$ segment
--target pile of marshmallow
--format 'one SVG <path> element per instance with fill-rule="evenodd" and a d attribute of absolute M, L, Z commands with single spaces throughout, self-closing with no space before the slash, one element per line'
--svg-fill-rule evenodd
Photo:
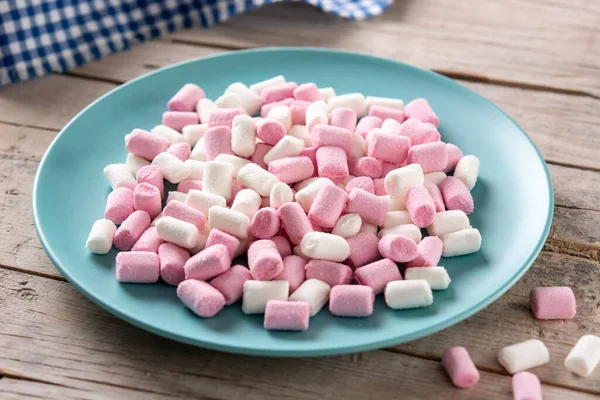
<path fill-rule="evenodd" d="M 114 246 L 121 251 L 116 258 L 116 277 L 120 282 L 151 283 L 161 280 L 177 287 L 177 296 L 199 317 L 213 317 L 224 307 L 242 299 L 242 311 L 247 314 L 264 314 L 264 328 L 279 330 L 307 330 L 310 320 L 326 303 L 334 316 L 366 317 L 372 314 L 375 295 L 383 293 L 388 306 L 396 310 L 432 305 L 432 290 L 446 290 L 451 279 L 439 259 L 478 252 L 482 236 L 468 221 L 475 206 L 470 191 L 476 184 L 480 163 L 474 155 L 464 156 L 457 146 L 440 141 L 439 119 L 423 97 L 405 104 L 399 99 L 364 96 L 359 93 L 336 95 L 332 88 L 319 89 L 314 83 L 296 84 L 278 76 L 248 87 L 241 83 L 234 83 L 214 102 L 206 98 L 202 88 L 188 83 L 171 98 L 161 124 L 149 131 L 135 129 L 124 138 L 128 155 L 125 164 L 109 164 L 103 171 L 113 190 L 108 196 L 104 218 L 94 223 L 86 245 L 92 253 L 105 254 Z M 232 264 L 232 260 L 246 253 L 248 267 Z M 165 191 L 165 180 L 178 186 L 176 191 Z"/>

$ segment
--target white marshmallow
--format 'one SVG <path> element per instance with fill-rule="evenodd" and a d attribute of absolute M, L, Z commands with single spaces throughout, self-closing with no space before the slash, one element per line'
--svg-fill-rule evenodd
<path fill-rule="evenodd" d="M 115 225 L 112 221 L 105 219 L 100 219 L 95 221 L 92 227 L 86 243 L 86 248 L 91 252 L 95 254 L 105 254 L 109 252 L 113 243 L 113 238 L 117 229 Z"/>
<path fill-rule="evenodd" d="M 294 195 L 292 190 L 286 183 L 282 182 L 278 182 L 277 184 L 273 186 L 269 198 L 270 207 L 278 209 L 282 205 L 286 203 L 293 202 L 294 198 Z"/>
<path fill-rule="evenodd" d="M 347 238 L 354 236 L 359 233 L 361 229 L 362 223 L 361 217 L 357 214 L 345 214 L 339 218 L 334 227 L 331 234 Z"/>
<path fill-rule="evenodd" d="M 400 225 L 412 224 L 412 220 L 409 213 L 406 211 L 390 211 L 386 213 L 386 214 L 383 226 L 384 229 L 391 228 Z"/>
<path fill-rule="evenodd" d="M 132 173 L 131 169 L 125 164 L 109 164 L 104 168 L 103 172 L 105 177 L 108 181 L 110 185 L 113 190 L 120 187 L 125 187 L 129 188 L 133 190 L 137 183 L 135 178 Z"/>
<path fill-rule="evenodd" d="M 295 199 L 302 207 L 306 213 L 308 213 L 312 204 L 318 193 L 321 188 L 327 185 L 335 185 L 330 179 L 326 178 L 317 178 L 317 179 L 304 188 L 298 191 L 295 195 Z"/>
<path fill-rule="evenodd" d="M 466 214 L 460 210 L 448 210 L 436 214 L 434 221 L 431 225 L 427 227 L 427 231 L 430 236 L 442 236 L 446 234 L 470 228 L 469 220 Z"/>
<path fill-rule="evenodd" d="M 196 244 L 193 248 L 189 249 L 191 255 L 195 255 L 201 251 L 205 248 L 208 237 L 212 228 L 207 224 L 205 224 L 203 228 L 200 232 L 199 238 Z"/>
<path fill-rule="evenodd" d="M 588 334 L 581 337 L 565 359 L 564 364 L 567 369 L 574 373 L 583 377 L 586 377 L 592 374 L 592 373 L 600 362 L 600 337 Z"/>
<path fill-rule="evenodd" d="M 309 147 L 313 144 L 312 143 L 311 137 L 307 127 L 304 125 L 295 125 L 289 130 L 288 135 L 295 138 L 303 140 L 305 144 L 305 147 Z"/>
<path fill-rule="evenodd" d="M 392 170 L 385 176 L 384 183 L 387 194 L 392 198 L 405 199 L 407 193 L 409 189 L 415 186 L 423 185 L 424 181 L 424 176 L 422 168 L 419 164 L 411 164 L 404 167 Z"/>
<path fill-rule="evenodd" d="M 473 155 L 468 155 L 461 158 L 458 162 L 454 170 L 453 176 L 459 179 L 471 190 L 473 189 L 477 181 L 480 165 L 479 159 Z"/>
<path fill-rule="evenodd" d="M 404 225 L 399 225 L 384 229 L 378 232 L 378 237 L 381 238 L 388 235 L 396 235 L 400 234 L 408 237 L 415 241 L 417 244 L 421 241 L 422 237 L 421 231 L 416 225 L 412 224 L 402 224 Z"/>
<path fill-rule="evenodd" d="M 373 233 L 376 234 L 378 233 L 378 226 L 370 223 L 368 223 L 363 220 L 362 219 L 361 226 L 359 232 L 359 233 L 368 231 Z"/>
<path fill-rule="evenodd" d="M 320 124 L 328 124 L 328 108 L 327 104 L 323 101 L 317 101 L 312 103 L 307 107 L 305 120 L 305 124 L 308 129 L 309 133 L 311 132 L 313 127 Z"/>
<path fill-rule="evenodd" d="M 321 232 L 308 232 L 302 239 L 300 244 L 302 253 L 310 258 L 326 260 L 336 262 L 341 262 L 347 259 L 350 254 L 350 249 L 346 240 L 339 236 Z"/>
<path fill-rule="evenodd" d="M 225 91 L 225 93 L 229 93 L 237 95 L 241 107 L 245 110 L 248 115 L 255 115 L 259 110 L 262 104 L 261 98 L 244 84 L 240 82 L 237 82 L 230 85 Z"/>
<path fill-rule="evenodd" d="M 532 339 L 505 347 L 498 353 L 498 362 L 511 374 L 545 364 L 549 362 L 549 354 L 548 350 L 542 341 L 535 339 Z"/>
<path fill-rule="evenodd" d="M 237 108 L 241 108 L 242 106 L 241 102 L 237 95 L 232 93 L 225 93 L 215 100 L 214 105 L 219 109 Z"/>
<path fill-rule="evenodd" d="M 209 193 L 194 189 L 190 189 L 184 203 L 200 211 L 206 215 L 208 215 L 210 209 L 215 206 L 226 207 L 226 200 L 224 197 L 214 194 Z"/>
<path fill-rule="evenodd" d="M 218 206 L 212 206 L 208 213 L 208 222 L 211 227 L 233 235 L 240 239 L 246 238 L 248 235 L 248 230 L 250 223 L 250 219 L 243 213 L 222 207 Z"/>
<path fill-rule="evenodd" d="M 297 192 L 303 189 L 309 185 L 313 182 L 319 179 L 321 179 L 317 177 L 312 177 L 297 183 L 294 186 L 294 190 Z"/>
<path fill-rule="evenodd" d="M 156 226 L 157 222 L 164 216 L 162 210 L 153 220 L 151 224 L 151 226 Z"/>
<path fill-rule="evenodd" d="M 231 210 L 237 211 L 245 214 L 248 218 L 252 219 L 253 215 L 260 209 L 262 200 L 260 196 L 254 191 L 250 189 L 242 189 L 237 193 L 231 206 Z"/>
<path fill-rule="evenodd" d="M 206 154 L 205 156 L 204 137 L 200 138 L 196 144 L 193 148 L 190 154 L 189 159 L 200 161 L 207 161 Z"/>
<path fill-rule="evenodd" d="M 244 283 L 243 291 L 242 308 L 243 313 L 248 314 L 259 314 L 264 313 L 268 300 L 276 300 L 287 301 L 289 290 L 289 281 L 263 281 L 249 280 Z"/>
<path fill-rule="evenodd" d="M 177 200 L 175 201 L 185 202 L 187 195 L 186 193 L 175 191 L 169 191 L 167 197 L 166 204 L 168 204 L 172 201 Z"/>
<path fill-rule="evenodd" d="M 237 155 L 241 157 L 249 157 L 254 153 L 256 144 L 255 127 L 255 122 L 253 118 L 247 115 L 238 115 L 233 118 L 232 125 L 232 151 Z"/>
<path fill-rule="evenodd" d="M 386 303 L 391 309 L 406 309 L 424 307 L 431 305 L 433 302 L 433 297 L 431 288 L 427 280 L 421 279 L 415 279 L 413 280 L 400 280 L 388 282 L 386 286 L 384 294 Z"/>
<path fill-rule="evenodd" d="M 188 177 L 190 173 L 189 167 L 182 161 L 174 155 L 170 153 L 166 152 L 162 152 L 156 156 L 152 162 L 152 165 L 158 165 L 161 169 L 163 175 L 166 180 L 172 183 L 178 183 Z"/>
<path fill-rule="evenodd" d="M 363 94 L 359 93 L 350 93 L 332 97 L 328 99 L 327 103 L 328 107 L 328 113 L 338 108 L 349 108 L 355 111 L 358 118 L 360 118 L 365 115 L 367 108 L 366 100 Z"/>
<path fill-rule="evenodd" d="M 392 198 L 388 195 L 384 196 L 387 198 L 388 202 L 388 211 L 406 211 L 405 198 Z"/>
<path fill-rule="evenodd" d="M 391 135 L 398 135 L 400 131 L 401 124 L 397 121 L 393 119 L 387 118 L 389 119 L 384 120 L 382 125 L 380 129 L 380 132 Z"/>
<path fill-rule="evenodd" d="M 277 177 L 271 173 L 263 169 L 256 164 L 251 163 L 251 164 L 246 165 L 240 169 L 237 175 L 237 179 L 242 185 L 255 191 L 262 197 L 265 197 L 269 196 L 272 189 L 279 181 Z"/>
<path fill-rule="evenodd" d="M 208 126 L 205 122 L 204 124 L 197 124 L 184 126 L 182 130 L 184 141 L 188 143 L 192 147 L 196 145 L 199 140 L 204 136 L 204 134 L 208 128 Z"/>
<path fill-rule="evenodd" d="M 283 158 L 296 156 L 300 154 L 304 148 L 305 144 L 303 140 L 288 135 L 285 136 L 270 149 L 264 156 L 263 160 L 267 165 L 276 160 L 283 159 Z"/>
<path fill-rule="evenodd" d="M 432 290 L 442 290 L 448 288 L 451 280 L 445 268 L 440 266 L 435 266 L 431 267 L 417 267 L 407 268 L 405 272 L 405 280 L 411 280 L 422 279 L 428 282 Z"/>
<path fill-rule="evenodd" d="M 282 123 L 285 127 L 286 133 L 291 129 L 292 125 L 292 116 L 291 111 L 289 107 L 284 105 L 276 106 L 270 109 L 267 115 L 267 118 L 276 120 Z"/>
<path fill-rule="evenodd" d="M 138 171 L 143 167 L 151 164 L 151 162 L 141 157 L 135 155 L 131 153 L 128 153 L 125 163 L 130 169 L 133 175 L 136 176 Z"/>
<path fill-rule="evenodd" d="M 370 96 L 366 96 L 366 103 L 369 110 L 371 106 L 375 105 L 400 110 L 404 110 L 404 102 L 400 99 L 382 97 Z"/>
<path fill-rule="evenodd" d="M 442 257 L 451 257 L 469 254 L 479 251 L 482 239 L 479 231 L 474 228 L 470 228 L 459 231 L 446 234 L 440 237 L 443 243 L 443 248 Z"/>
<path fill-rule="evenodd" d="M 183 142 L 184 138 L 182 134 L 175 130 L 171 128 L 164 125 L 158 125 L 152 128 L 151 132 L 167 140 L 169 145 L 169 146 L 176 143 Z"/>
<path fill-rule="evenodd" d="M 289 301 L 304 301 L 308 303 L 310 307 L 310 316 L 312 317 L 316 315 L 328 301 L 331 288 L 327 283 L 317 279 L 308 279 L 301 284 L 289 297 Z"/>
<path fill-rule="evenodd" d="M 222 162 L 230 164 L 233 166 L 233 173 L 232 171 L 233 176 L 237 176 L 237 174 L 242 167 L 246 165 L 251 163 L 251 161 L 244 158 L 229 154 L 218 154 L 214 159 L 214 161 Z"/>
<path fill-rule="evenodd" d="M 190 175 L 189 173 L 188 179 L 195 180 L 202 180 L 203 178 L 204 162 L 191 159 L 187 160 L 183 162 L 188 166 L 190 170 Z"/>
<path fill-rule="evenodd" d="M 282 84 L 286 82 L 284 76 L 280 75 L 256 83 L 251 85 L 250 88 L 254 93 L 260 96 L 263 90 L 270 87 L 276 86 Z"/>
<path fill-rule="evenodd" d="M 217 107 L 212 100 L 205 98 L 200 100 L 199 100 L 196 106 L 196 111 L 199 115 L 200 123 L 208 123 L 209 118 L 211 112 L 217 109 Z"/>
<path fill-rule="evenodd" d="M 160 238 L 166 241 L 188 249 L 193 248 L 198 242 L 200 234 L 196 226 L 188 222 L 171 217 L 163 217 L 157 222 L 156 227 L 157 233 Z"/>
<path fill-rule="evenodd" d="M 351 149 L 349 157 L 351 159 L 355 159 L 363 157 L 367 154 L 367 143 L 363 137 L 355 132 L 351 134 L 352 138 Z"/>
<path fill-rule="evenodd" d="M 322 100 L 326 102 L 331 98 L 335 96 L 336 96 L 336 94 L 335 90 L 331 87 L 327 87 L 325 88 L 319 88 L 319 94 Z"/>
<path fill-rule="evenodd" d="M 227 199 L 231 198 L 232 192 L 233 165 L 224 162 L 214 161 L 209 161 L 204 164 L 202 190 L 204 192 L 215 194 L 223 197 Z"/>
<path fill-rule="evenodd" d="M 443 179 L 447 178 L 447 174 L 442 171 L 434 171 L 436 172 L 432 172 L 425 174 L 424 175 L 424 182 L 431 182 L 437 185 L 439 185 Z"/>

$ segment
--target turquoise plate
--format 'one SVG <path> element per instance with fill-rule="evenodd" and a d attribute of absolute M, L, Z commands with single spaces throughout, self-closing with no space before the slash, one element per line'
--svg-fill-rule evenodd
<path fill-rule="evenodd" d="M 360 54 L 319 49 L 273 48 L 226 53 L 182 63 L 161 69 L 136 79 L 111 91 L 80 112 L 60 133 L 49 147 L 38 169 L 33 192 L 33 209 L 35 224 L 41 243 L 54 264 L 71 283 L 97 304 L 126 321 L 157 334 L 194 345 L 236 353 L 277 356 L 306 356 L 329 355 L 362 351 L 410 341 L 444 329 L 474 314 L 502 295 L 525 273 L 540 251 L 550 229 L 553 207 L 553 195 L 549 173 L 539 152 L 529 137 L 511 118 L 485 98 L 441 75 L 394 61 Z M 483 238 L 482 251 L 471 255 L 442 260 L 453 281 L 447 290 L 435 292 L 433 306 L 397 312 L 387 308 L 381 296 L 377 297 L 374 315 L 365 319 L 335 318 L 325 309 L 312 319 L 307 332 L 270 332 L 262 328 L 262 316 L 245 316 L 238 305 L 230 306 L 212 319 L 202 319 L 195 316 L 177 300 L 175 288 L 164 284 L 119 284 L 115 278 L 114 266 L 115 250 L 104 256 L 91 255 L 85 248 L 85 240 L 94 221 L 103 217 L 105 201 L 110 188 L 103 176 L 103 166 L 124 161 L 126 156 L 123 137 L 134 128 L 149 129 L 160 123 L 167 101 L 184 83 L 193 82 L 203 87 L 209 98 L 217 98 L 230 83 L 238 81 L 250 84 L 282 73 L 289 81 L 304 82 L 314 81 L 319 87 L 333 86 L 338 93 L 361 92 L 369 95 L 401 98 L 406 101 L 425 96 L 441 120 L 440 130 L 444 141 L 455 143 L 467 154 L 475 154 L 481 161 L 480 178 L 473 192 L 476 206 L 470 223 L 480 230 Z"/>

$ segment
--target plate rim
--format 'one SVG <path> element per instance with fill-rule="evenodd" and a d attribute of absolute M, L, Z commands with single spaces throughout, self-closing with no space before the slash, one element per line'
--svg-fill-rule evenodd
<path fill-rule="evenodd" d="M 415 340 L 436 333 L 472 316 L 495 301 L 517 283 L 538 257 L 549 234 L 554 214 L 554 189 L 548 166 L 536 144 L 522 127 L 510 116 L 492 101 L 458 82 L 439 73 L 389 58 L 376 56 L 359 52 L 313 47 L 270 47 L 228 51 L 191 59 L 168 65 L 142 75 L 117 86 L 95 100 L 80 111 L 61 129 L 46 149 L 39 163 L 33 183 L 32 198 L 32 211 L 35 230 L 44 250 L 58 271 L 82 294 L 98 306 L 121 319 L 139 328 L 169 339 L 208 349 L 238 354 L 277 357 L 300 357 L 331 356 L 378 349 Z M 280 350 L 271 348 L 238 346 L 207 341 L 199 337 L 193 339 L 139 320 L 135 316 L 123 311 L 84 288 L 62 263 L 51 248 L 40 225 L 38 205 L 38 190 L 41 173 L 49 156 L 59 139 L 72 124 L 92 107 L 114 93 L 138 81 L 172 68 L 204 60 L 250 53 L 272 53 L 275 52 L 302 52 L 333 53 L 391 63 L 449 82 L 490 104 L 512 122 L 528 141 L 533 148 L 544 170 L 548 192 L 548 207 L 545 225 L 534 249 L 512 278 L 495 290 L 491 295 L 472 305 L 467 310 L 411 334 L 356 344 L 351 343 L 340 346 L 316 349 L 300 349 Z"/>

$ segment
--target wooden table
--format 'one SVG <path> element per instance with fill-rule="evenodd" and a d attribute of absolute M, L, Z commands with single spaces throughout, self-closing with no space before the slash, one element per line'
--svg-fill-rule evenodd
<path fill-rule="evenodd" d="M 545 399 L 597 399 L 600 395 L 600 368 L 588 379 L 579 378 L 563 368 L 563 360 L 580 335 L 600 332 L 600 2 L 580 0 L 483 1 L 401 0 L 380 18 L 358 23 L 342 21 L 303 4 L 272 5 L 239 17 L 210 30 L 188 30 L 142 45 L 62 75 L 53 75 L 0 90 L 0 398 L 106 398 L 305 399 L 446 398 L 511 399 L 510 377 L 495 360 L 498 348 L 530 338 L 541 338 L 550 349 L 551 363 L 532 370 L 542 380 Z M 97 307 L 66 282 L 44 253 L 34 232 L 30 202 L 33 178 L 40 158 L 55 135 L 77 112 L 101 95 L 129 79 L 174 62 L 235 49 L 278 45 L 318 46 L 359 51 L 404 61 L 442 73 L 477 91 L 503 108 L 531 135 L 547 161 L 554 182 L 556 207 L 552 230 L 542 253 L 527 274 L 507 294 L 473 317 L 430 337 L 390 348 L 346 356 L 306 359 L 274 359 L 224 354 L 176 343 L 133 327 Z M 578 315 L 571 321 L 535 321 L 529 310 L 528 294 L 533 286 L 571 285 L 578 300 Z M 442 351 L 453 344 L 467 346 L 482 375 L 478 385 L 466 391 L 451 387 L 439 362 Z"/>

